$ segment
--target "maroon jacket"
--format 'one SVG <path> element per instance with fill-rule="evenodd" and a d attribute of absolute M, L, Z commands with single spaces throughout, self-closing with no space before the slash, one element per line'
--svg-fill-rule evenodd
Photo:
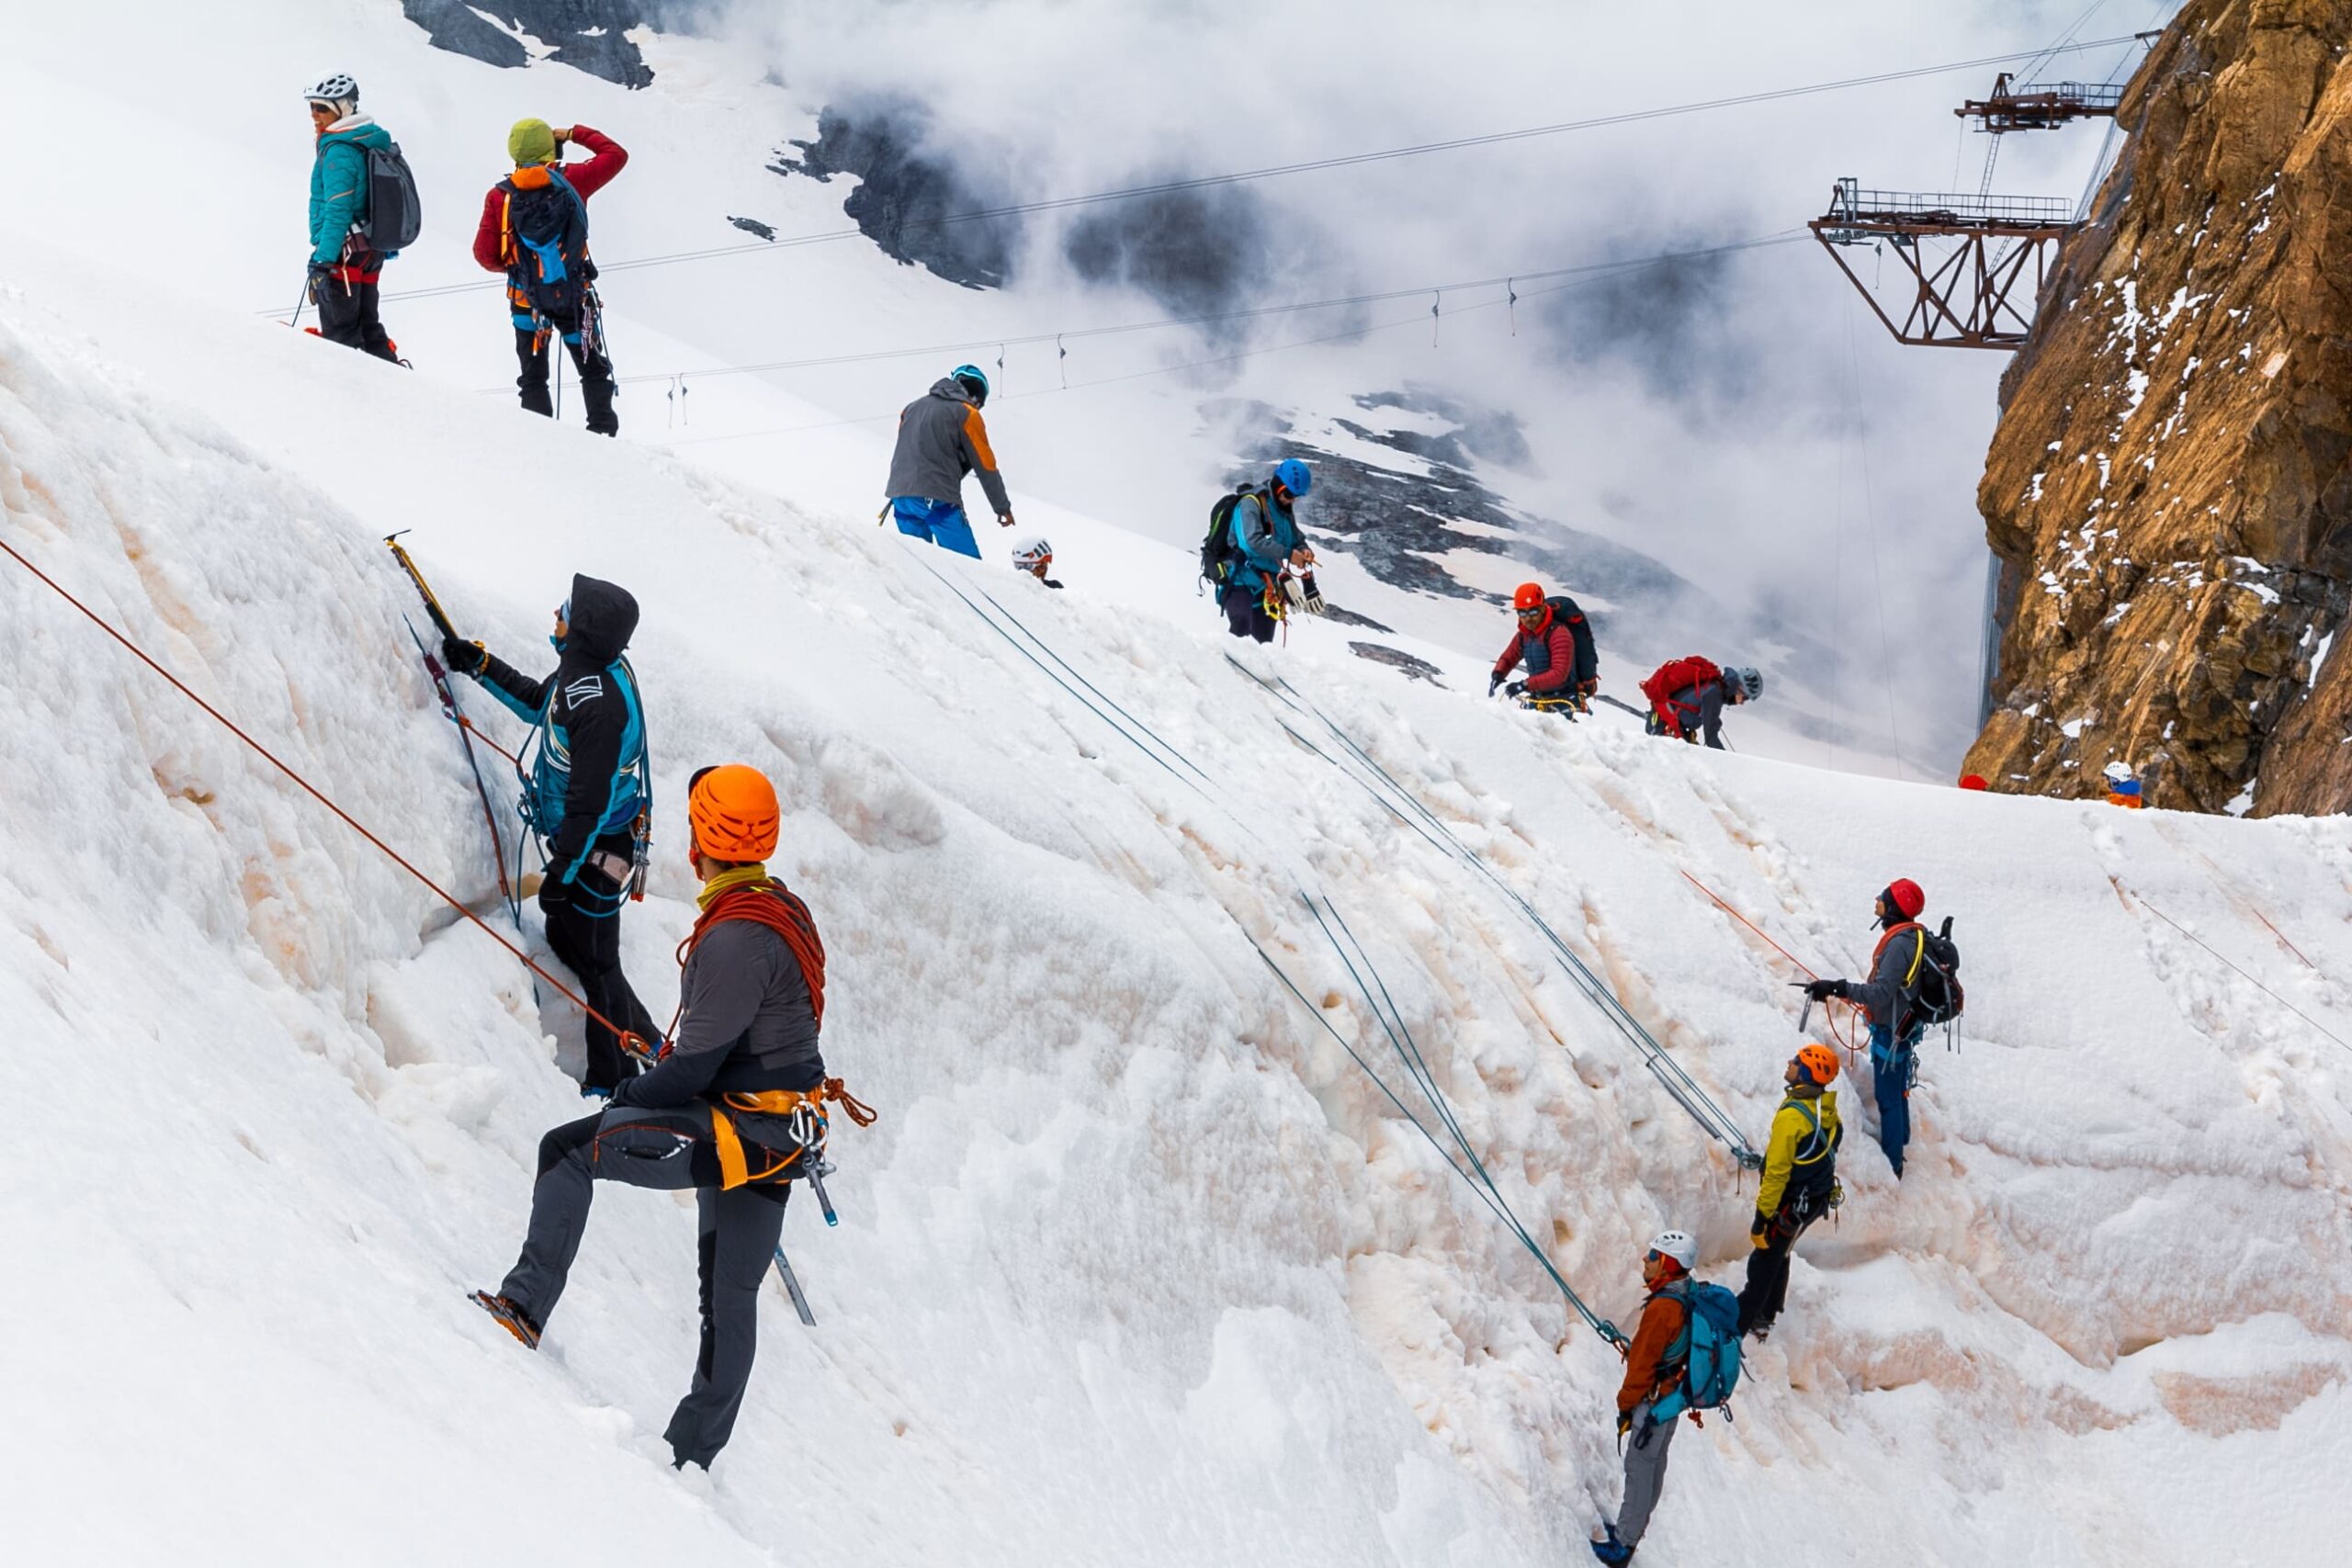
<path fill-rule="evenodd" d="M 559 163 L 557 168 L 584 203 L 624 168 L 629 157 L 627 151 L 604 134 L 585 125 L 573 126 L 568 141 L 589 151 L 593 156 L 567 167 Z M 473 246 L 474 258 L 485 270 L 504 274 L 513 263 L 503 254 L 503 190 L 494 185 L 486 196 Z"/>
<path fill-rule="evenodd" d="M 1596 676 L 1597 663 L 1589 630 L 1580 610 L 1563 615 L 1547 605 L 1545 619 L 1532 636 L 1519 630 L 1493 669 L 1498 680 L 1506 676 L 1524 660 L 1529 671 L 1526 690 L 1537 694 L 1573 692 Z"/>

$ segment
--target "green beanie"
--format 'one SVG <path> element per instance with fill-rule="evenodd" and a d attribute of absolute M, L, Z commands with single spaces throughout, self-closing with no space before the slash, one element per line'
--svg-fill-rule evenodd
<path fill-rule="evenodd" d="M 511 159 L 517 167 L 551 163 L 557 160 L 558 152 L 553 130 L 544 119 L 526 118 L 516 122 L 510 131 L 507 144 Z"/>

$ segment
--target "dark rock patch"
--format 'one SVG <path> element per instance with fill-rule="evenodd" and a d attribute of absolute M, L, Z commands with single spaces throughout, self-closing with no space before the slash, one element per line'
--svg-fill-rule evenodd
<path fill-rule="evenodd" d="M 829 181 L 837 175 L 854 175 L 861 182 L 844 201 L 844 211 L 868 238 L 900 264 L 923 266 L 944 279 L 975 289 L 1002 287 L 1011 275 L 1019 226 L 1009 219 L 971 216 L 1004 203 L 975 186 L 952 163 L 927 149 L 931 115 L 920 104 L 876 98 L 846 108 L 828 107 L 820 116 L 816 139 L 792 142 L 800 157 L 781 157 L 769 166 L 774 173 Z"/>
<path fill-rule="evenodd" d="M 1063 255 L 1079 276 L 1090 283 L 1134 287 L 1179 317 L 1199 317 L 1234 310 L 1245 302 L 1257 279 L 1267 275 L 1272 246 L 1261 199 L 1254 191 L 1230 186 L 1155 193 L 1090 208 L 1068 228 L 1063 240 Z M 1208 323 L 1207 336 L 1227 342 L 1241 335 L 1240 322 Z"/>
<path fill-rule="evenodd" d="M 769 224 L 749 218 L 730 215 L 727 220 L 734 226 L 764 241 L 773 241 L 775 237 L 775 230 Z"/>
<path fill-rule="evenodd" d="M 1444 684 L 1436 667 L 1417 657 L 1387 646 L 1362 641 L 1350 641 L 1350 650 L 1360 658 L 1397 669 L 1408 676 L 1441 687 Z"/>
<path fill-rule="evenodd" d="M 665 18 L 665 12 L 689 17 L 692 7 L 662 5 L 659 0 L 492 0 L 480 8 L 550 48 L 548 59 L 634 90 L 650 85 L 654 76 L 628 31 Z M 512 34 L 489 21 L 464 0 L 401 0 L 405 17 L 426 31 L 433 45 L 497 67 L 518 68 L 531 64 L 530 54 Z"/>

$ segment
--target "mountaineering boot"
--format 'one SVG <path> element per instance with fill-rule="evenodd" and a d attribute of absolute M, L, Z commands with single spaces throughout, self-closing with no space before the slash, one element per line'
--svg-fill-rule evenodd
<path fill-rule="evenodd" d="M 537 1350 L 540 1338 L 540 1329 L 517 1304 L 507 1297 L 476 1290 L 469 1298 L 489 1314 L 526 1348 Z"/>
<path fill-rule="evenodd" d="M 1615 1525 L 1604 1524 L 1605 1538 L 1590 1541 L 1591 1551 L 1600 1563 L 1614 1565 L 1626 1563 L 1633 1560 L 1637 1548 L 1621 1541 Z"/>
<path fill-rule="evenodd" d="M 618 419 L 613 405 L 616 390 L 615 382 L 605 378 L 588 378 L 582 383 L 582 400 L 587 412 L 587 429 L 592 433 L 611 436 L 618 434 Z"/>

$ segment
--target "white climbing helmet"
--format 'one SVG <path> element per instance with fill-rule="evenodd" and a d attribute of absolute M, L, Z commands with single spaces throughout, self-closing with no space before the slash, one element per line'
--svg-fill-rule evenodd
<path fill-rule="evenodd" d="M 1689 1233 L 1677 1229 L 1668 1229 L 1658 1234 L 1652 1241 L 1649 1250 L 1653 1253 L 1673 1258 L 1685 1273 L 1694 1268 L 1698 1254 L 1698 1243 Z"/>
<path fill-rule="evenodd" d="M 359 97 L 359 89 L 355 80 L 347 74 L 338 73 L 325 77 L 308 89 L 304 96 L 307 101 L 333 105 L 345 114 L 352 112 Z"/>
<path fill-rule="evenodd" d="M 1054 553 L 1048 540 L 1040 536 L 1032 536 L 1017 541 L 1012 547 L 1012 562 L 1018 568 L 1031 569 L 1050 558 Z"/>
<path fill-rule="evenodd" d="M 2104 770 L 2104 776 L 2110 782 L 2130 782 L 2134 776 L 2134 772 L 2130 764 L 2120 760 L 2108 763 Z"/>

